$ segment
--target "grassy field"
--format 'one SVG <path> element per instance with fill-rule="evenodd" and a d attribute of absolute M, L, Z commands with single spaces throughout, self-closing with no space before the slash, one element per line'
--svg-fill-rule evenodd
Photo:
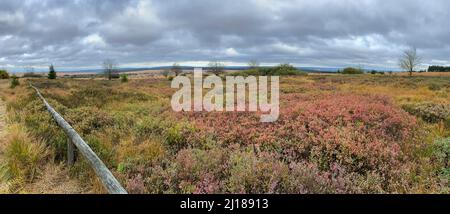
<path fill-rule="evenodd" d="M 428 76 L 366 75 L 317 75 L 281 77 L 281 118 L 275 123 L 267 124 L 259 123 L 259 117 L 252 113 L 174 113 L 170 106 L 170 99 L 175 90 L 170 88 L 170 81 L 164 78 L 154 77 L 142 79 L 131 79 L 126 83 L 95 79 L 59 79 L 55 80 L 37 79 L 30 80 L 56 109 L 71 123 L 112 171 L 130 193 L 448 193 L 450 173 L 450 76 Z M 2 89 L 0 96 L 5 100 L 9 127 L 19 127 L 25 137 L 15 138 L 10 136 L 5 138 L 8 154 L 2 166 L 3 180 L 20 180 L 10 187 L 10 191 L 15 192 L 46 173 L 45 163 L 58 165 L 66 159 L 66 137 L 53 121 L 24 79 L 20 79 L 21 85 L 13 89 L 8 87 L 9 81 L 1 81 Z M 105 191 L 91 169 L 82 158 L 78 157 L 76 164 L 70 171 L 70 177 L 83 184 L 81 188 L 100 193 Z"/>

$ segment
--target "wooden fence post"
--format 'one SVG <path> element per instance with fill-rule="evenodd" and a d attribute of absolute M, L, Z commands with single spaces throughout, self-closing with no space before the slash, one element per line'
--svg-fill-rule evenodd
<path fill-rule="evenodd" d="M 67 139 L 67 154 L 68 162 L 67 162 L 69 167 L 72 167 L 74 165 L 75 159 L 75 147 L 71 140 L 69 139 Z"/>

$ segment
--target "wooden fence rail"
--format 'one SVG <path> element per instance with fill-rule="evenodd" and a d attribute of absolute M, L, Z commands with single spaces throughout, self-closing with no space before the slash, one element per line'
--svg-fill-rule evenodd
<path fill-rule="evenodd" d="M 96 154 L 92 150 L 88 145 L 74 129 L 59 113 L 54 110 L 52 106 L 48 103 L 36 87 L 34 87 L 30 82 L 30 85 L 36 92 L 38 96 L 43 102 L 46 108 L 60 127 L 62 128 L 67 135 L 69 139 L 68 144 L 68 161 L 69 165 L 73 164 L 74 158 L 74 151 L 73 144 L 77 148 L 82 155 L 86 158 L 97 175 L 101 180 L 104 186 L 110 194 L 127 194 L 126 190 L 125 190 L 109 170 Z"/>

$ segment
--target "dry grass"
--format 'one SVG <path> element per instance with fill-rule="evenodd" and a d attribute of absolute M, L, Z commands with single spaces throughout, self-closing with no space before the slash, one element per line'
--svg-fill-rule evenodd
<path fill-rule="evenodd" d="M 48 164 L 42 169 L 42 174 L 35 179 L 35 182 L 26 184 L 22 189 L 20 193 L 45 194 L 77 194 L 88 193 L 89 191 L 81 187 L 81 186 L 78 180 L 70 177 L 69 171 L 65 165 L 61 164 Z"/>
<path fill-rule="evenodd" d="M 430 77 L 450 77 L 450 72 L 426 72 L 418 73 L 420 72 L 415 72 L 414 74 L 413 72 L 413 76 Z M 401 76 L 407 76 L 411 75 L 407 72 L 401 72 L 399 73 L 394 73 L 394 75 Z"/>

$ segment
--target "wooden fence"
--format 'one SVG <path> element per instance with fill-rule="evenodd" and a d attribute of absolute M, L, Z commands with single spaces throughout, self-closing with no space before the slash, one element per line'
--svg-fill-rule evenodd
<path fill-rule="evenodd" d="M 55 111 L 51 105 L 49 104 L 36 87 L 34 87 L 30 82 L 30 85 L 36 92 L 38 96 L 43 102 L 47 110 L 52 116 L 57 123 L 64 131 L 69 138 L 68 143 L 68 164 L 69 166 L 73 165 L 74 161 L 74 146 L 78 149 L 81 154 L 86 158 L 97 175 L 101 180 L 104 186 L 110 194 L 127 194 L 126 190 L 125 190 L 109 170 L 96 154 L 92 150 L 88 145 L 74 129 L 59 113 Z"/>

